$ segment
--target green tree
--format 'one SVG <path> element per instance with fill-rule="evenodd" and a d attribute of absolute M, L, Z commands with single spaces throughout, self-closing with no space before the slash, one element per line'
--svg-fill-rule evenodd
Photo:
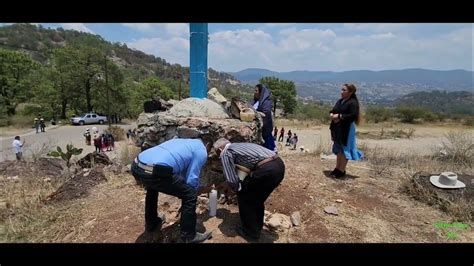
<path fill-rule="evenodd" d="M 11 51 L 0 48 L 0 96 L 5 106 L 8 115 L 13 115 L 18 104 L 28 100 L 28 93 L 30 92 L 28 86 L 28 76 L 40 65 L 34 61 L 26 54 L 19 52 Z"/>
<path fill-rule="evenodd" d="M 384 107 L 380 106 L 368 106 L 366 111 L 365 114 L 366 119 L 375 123 L 383 122 L 389 120 L 392 116 L 392 112 L 388 109 Z"/>
<path fill-rule="evenodd" d="M 424 109 L 415 107 L 407 107 L 401 106 L 403 107 L 397 107 L 396 111 L 398 115 L 402 122 L 408 123 L 412 123 L 417 119 L 421 118 L 424 115 L 425 111 Z"/>
<path fill-rule="evenodd" d="M 154 99 L 157 97 L 159 97 L 165 100 L 170 100 L 168 99 L 174 98 L 174 94 L 172 90 L 168 87 L 160 80 L 156 77 L 152 77 L 148 78 L 142 82 L 141 91 L 145 97 L 145 99 L 152 100 L 150 99 Z"/>
<path fill-rule="evenodd" d="M 272 98 L 274 106 L 274 116 L 276 111 L 277 105 L 281 104 L 283 106 L 283 110 L 285 114 L 289 114 L 293 112 L 297 104 L 296 97 L 297 95 L 295 85 L 293 81 L 281 80 L 275 77 L 263 77 L 258 81 L 268 87 L 272 93 Z"/>

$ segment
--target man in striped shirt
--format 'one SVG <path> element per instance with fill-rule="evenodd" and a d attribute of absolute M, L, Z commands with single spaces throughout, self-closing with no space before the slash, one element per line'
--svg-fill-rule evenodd
<path fill-rule="evenodd" d="M 214 148 L 221 159 L 227 184 L 235 192 L 237 192 L 239 210 L 242 226 L 237 228 L 237 233 L 246 238 L 257 240 L 260 236 L 263 225 L 264 213 L 265 208 L 264 203 L 276 187 L 280 184 L 284 177 L 285 167 L 284 163 L 275 152 L 254 143 L 231 143 L 226 138 L 221 138 L 214 143 Z M 250 170 L 250 174 L 241 180 L 236 171 L 236 165 L 242 166 Z"/>

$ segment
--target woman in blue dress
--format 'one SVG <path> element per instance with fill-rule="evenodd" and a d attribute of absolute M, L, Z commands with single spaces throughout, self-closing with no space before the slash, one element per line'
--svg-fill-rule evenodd
<path fill-rule="evenodd" d="M 344 84 L 341 89 L 341 99 L 338 100 L 333 108 L 330 112 L 331 123 L 330 128 L 332 141 L 334 142 L 332 150 L 337 156 L 336 168 L 331 172 L 331 176 L 338 178 L 346 175 L 346 167 L 348 160 L 360 160 L 364 154 L 357 149 L 356 140 L 356 125 L 358 125 L 361 120 L 360 108 L 358 99 L 356 95 L 356 87 L 352 84 Z"/>

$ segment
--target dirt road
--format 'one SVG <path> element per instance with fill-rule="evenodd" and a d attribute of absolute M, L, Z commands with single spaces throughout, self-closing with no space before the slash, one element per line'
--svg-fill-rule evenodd
<path fill-rule="evenodd" d="M 101 131 L 107 128 L 107 125 L 88 125 L 80 126 L 65 125 L 61 126 L 51 126 L 46 128 L 45 132 L 36 134 L 34 129 L 27 133 L 21 134 L 20 135 L 22 141 L 26 141 L 23 151 L 23 155 L 28 158 L 32 153 L 36 153 L 44 146 L 48 151 L 58 146 L 64 147 L 68 144 L 72 144 L 76 147 L 84 149 L 83 154 L 94 151 L 94 146 L 86 146 L 83 135 L 86 129 L 95 126 Z M 0 161 L 11 160 L 15 158 L 15 155 L 12 147 L 12 143 L 14 136 L 4 136 L 0 137 Z M 126 130 L 135 126 L 133 122 L 132 124 L 124 124 L 118 125 Z"/>

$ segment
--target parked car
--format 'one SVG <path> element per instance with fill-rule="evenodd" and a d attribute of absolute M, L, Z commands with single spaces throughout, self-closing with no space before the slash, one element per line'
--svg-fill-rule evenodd
<path fill-rule="evenodd" d="M 105 122 L 107 122 L 107 117 L 105 116 L 99 115 L 95 113 L 87 113 L 79 117 L 72 117 L 71 120 L 71 124 L 75 125 L 94 124 L 102 124 Z"/>

